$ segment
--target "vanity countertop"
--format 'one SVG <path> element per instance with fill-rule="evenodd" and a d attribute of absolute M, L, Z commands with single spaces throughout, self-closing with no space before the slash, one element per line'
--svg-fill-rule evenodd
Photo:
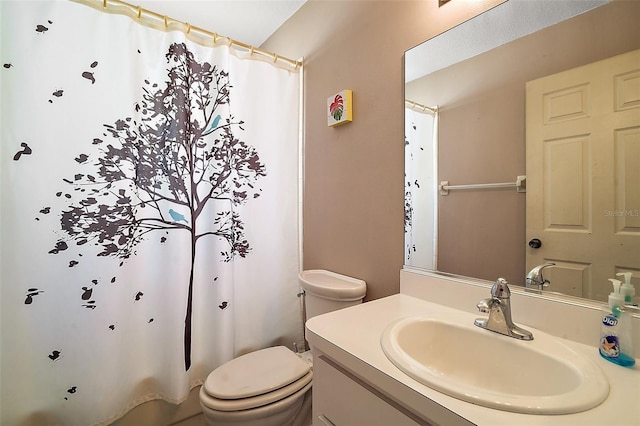
<path fill-rule="evenodd" d="M 382 350 L 380 340 L 384 330 L 391 322 L 410 316 L 452 311 L 452 308 L 404 294 L 398 294 L 312 318 L 307 323 L 307 337 L 312 347 L 325 354 L 348 369 L 369 385 L 414 413 L 437 424 L 458 425 L 470 424 L 483 425 L 631 425 L 640 426 L 640 365 L 630 369 L 617 366 L 601 358 L 596 347 L 564 339 L 559 339 L 569 347 L 591 359 L 603 370 L 610 383 L 610 394 L 602 404 L 588 411 L 564 415 L 528 415 L 497 410 L 473 404 L 445 395 L 426 386 L 407 376 L 389 361 Z M 535 335 L 536 329 L 519 324 L 531 330 Z"/>

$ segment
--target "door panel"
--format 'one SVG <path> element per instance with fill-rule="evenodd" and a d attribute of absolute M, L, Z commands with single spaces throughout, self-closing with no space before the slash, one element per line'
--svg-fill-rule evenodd
<path fill-rule="evenodd" d="M 544 183 L 543 193 L 544 223 L 546 229 L 553 229 L 568 232 L 590 232 L 591 228 L 589 211 L 591 186 L 590 181 L 590 142 L 588 136 L 580 135 L 581 136 L 551 140 L 544 143 L 543 169 Z"/>

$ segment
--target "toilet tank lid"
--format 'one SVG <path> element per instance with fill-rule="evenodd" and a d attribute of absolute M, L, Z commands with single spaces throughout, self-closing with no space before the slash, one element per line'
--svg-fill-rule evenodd
<path fill-rule="evenodd" d="M 204 384 L 206 392 L 213 397 L 223 399 L 234 399 L 247 398 L 271 392 L 295 381 L 306 375 L 310 371 L 310 366 L 287 348 L 283 346 L 276 346 L 251 352 L 231 360 L 217 368 L 209 374 Z"/>
<path fill-rule="evenodd" d="M 300 283 L 303 289 L 317 296 L 332 300 L 354 301 L 363 298 L 366 293 L 366 282 L 362 280 L 325 270 L 304 270 L 299 275 Z"/>

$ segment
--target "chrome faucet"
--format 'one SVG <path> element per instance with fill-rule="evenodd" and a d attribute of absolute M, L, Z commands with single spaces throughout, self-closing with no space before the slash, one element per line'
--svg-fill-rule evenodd
<path fill-rule="evenodd" d="M 489 314 L 489 318 L 479 318 L 475 320 L 474 324 L 479 327 L 508 336 L 522 340 L 533 340 L 532 333 L 519 327 L 513 323 L 511 316 L 510 297 L 510 290 L 508 286 L 508 282 L 503 278 L 498 278 L 491 289 L 491 298 L 481 300 L 477 305 L 480 312 Z"/>
<path fill-rule="evenodd" d="M 539 291 L 550 284 L 550 281 L 543 277 L 543 268 L 555 266 L 555 263 L 545 263 L 535 267 L 527 274 L 525 282 L 525 288 L 533 288 L 533 286 L 538 286 L 537 290 Z"/>

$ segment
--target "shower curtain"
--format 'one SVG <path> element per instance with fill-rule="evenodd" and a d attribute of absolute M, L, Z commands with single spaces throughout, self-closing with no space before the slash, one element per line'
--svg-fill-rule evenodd
<path fill-rule="evenodd" d="M 152 30 L 123 15 L 103 13 L 85 5 L 64 1 L 29 2 L 7 1 L 0 3 L 1 35 L 1 160 L 0 404 L 2 425 L 85 425 L 110 423 L 138 404 L 156 398 L 179 404 L 218 365 L 249 351 L 278 344 L 303 344 L 301 306 L 298 294 L 299 248 L 298 209 L 299 121 L 299 74 L 264 62 L 242 59 L 226 46 L 208 47 L 192 42 L 183 32 Z"/>
<path fill-rule="evenodd" d="M 404 261 L 405 265 L 429 269 L 437 269 L 437 128 L 437 111 L 419 110 L 407 107 L 405 111 L 405 257 Z M 412 220 L 417 216 L 421 220 Z"/>

